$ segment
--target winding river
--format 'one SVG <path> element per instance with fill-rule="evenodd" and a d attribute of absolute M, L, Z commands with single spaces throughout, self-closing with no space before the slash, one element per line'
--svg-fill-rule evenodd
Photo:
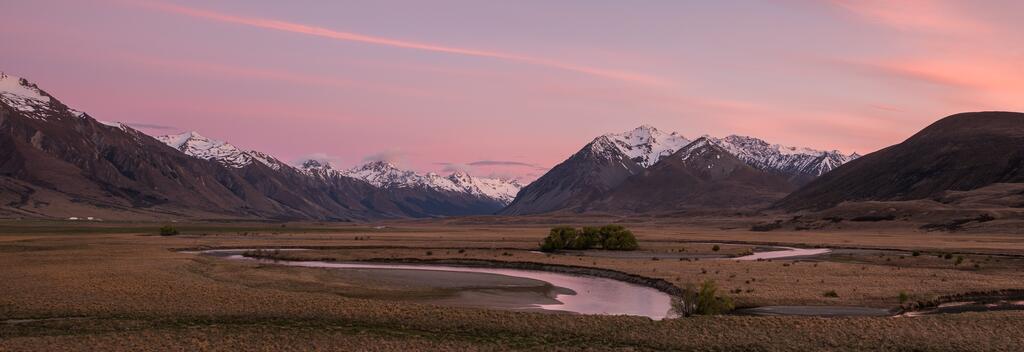
<path fill-rule="evenodd" d="M 549 271 L 428 264 L 304 261 L 297 261 L 251 258 L 243 255 L 248 249 L 221 249 L 188 253 L 214 256 L 230 260 L 252 261 L 267 264 L 300 267 L 351 270 L 369 278 L 388 277 L 403 284 L 414 281 L 431 283 L 436 287 L 458 287 L 460 293 L 441 303 L 448 304 L 518 310 L 541 310 L 596 315 L 620 315 L 641 316 L 656 320 L 672 317 L 671 296 L 657 289 L 614 279 Z M 766 306 L 738 310 L 735 314 L 748 315 L 818 316 L 826 317 L 847 316 L 893 316 L 896 311 L 881 308 L 830 306 Z M 911 317 L 923 315 L 1002 310 L 1024 310 L 1024 302 L 1018 299 L 993 302 L 951 302 L 923 311 L 906 313 L 900 316 Z M 811 257 L 830 253 L 831 249 L 821 248 L 806 249 L 776 246 L 774 251 L 758 252 L 751 255 L 730 259 L 742 261 Z M 475 297 L 479 304 L 467 304 L 471 297 Z M 304 249 L 278 249 L 282 251 L 299 251 Z"/>
<path fill-rule="evenodd" d="M 535 309 L 583 314 L 622 315 L 643 316 L 656 320 L 660 320 L 670 316 L 671 306 L 671 296 L 654 288 L 606 278 L 542 271 L 500 268 L 466 267 L 459 266 L 371 263 L 274 260 L 252 258 L 242 255 L 246 249 L 203 251 L 198 253 L 217 256 L 230 260 L 247 260 L 270 264 L 300 267 L 348 270 L 423 271 L 423 275 L 440 272 L 458 274 L 466 274 L 460 279 L 467 280 L 478 280 L 481 274 L 498 275 L 515 278 L 524 278 L 545 282 L 554 287 L 548 291 L 554 300 L 546 300 L 517 307 L 505 307 L 515 309 Z M 487 294 L 502 295 L 502 289 L 490 289 Z M 510 296 L 514 292 L 504 292 Z"/>

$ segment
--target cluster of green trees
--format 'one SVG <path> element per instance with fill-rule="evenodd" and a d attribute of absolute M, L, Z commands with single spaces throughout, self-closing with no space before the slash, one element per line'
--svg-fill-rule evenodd
<path fill-rule="evenodd" d="M 638 246 L 636 239 L 631 231 L 620 225 L 607 225 L 602 227 L 585 227 L 581 229 L 565 226 L 552 228 L 549 234 L 541 244 L 541 250 L 546 252 L 567 249 L 581 250 L 585 249 L 600 248 L 608 250 L 635 250 Z"/>

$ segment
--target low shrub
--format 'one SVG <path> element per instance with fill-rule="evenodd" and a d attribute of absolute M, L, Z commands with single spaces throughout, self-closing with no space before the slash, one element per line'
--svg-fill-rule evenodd
<path fill-rule="evenodd" d="M 684 289 L 681 297 L 673 301 L 673 309 L 682 316 L 703 315 L 715 315 L 727 313 L 733 310 L 735 306 L 731 298 L 717 295 L 717 284 L 712 280 L 706 280 L 702 284 L 699 290 L 692 284 L 688 284 Z"/>
<path fill-rule="evenodd" d="M 896 220 L 896 216 L 893 214 L 886 214 L 884 215 L 867 215 L 855 217 L 851 219 L 851 221 L 858 222 L 868 222 L 889 221 Z"/>
<path fill-rule="evenodd" d="M 159 234 L 162 236 L 174 236 L 179 234 L 179 232 L 175 227 L 169 225 L 165 226 L 164 226 L 159 229 Z"/>
<path fill-rule="evenodd" d="M 838 293 L 834 290 L 830 290 L 823 293 L 824 298 L 825 297 L 832 298 L 837 298 L 839 297 Z"/>
<path fill-rule="evenodd" d="M 779 222 L 760 224 L 756 224 L 751 226 L 750 231 L 759 232 L 767 232 L 775 230 L 782 228 L 782 224 L 779 220 Z"/>

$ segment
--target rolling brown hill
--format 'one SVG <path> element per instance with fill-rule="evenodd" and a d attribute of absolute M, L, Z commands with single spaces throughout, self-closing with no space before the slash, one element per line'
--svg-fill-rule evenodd
<path fill-rule="evenodd" d="M 942 198 L 948 191 L 969 191 L 999 183 L 1024 183 L 1024 114 L 1012 112 L 973 112 L 953 115 L 939 120 L 903 142 L 864 156 L 832 171 L 794 192 L 775 205 L 779 208 L 789 210 L 817 210 L 832 207 L 846 201 L 893 201 Z"/>

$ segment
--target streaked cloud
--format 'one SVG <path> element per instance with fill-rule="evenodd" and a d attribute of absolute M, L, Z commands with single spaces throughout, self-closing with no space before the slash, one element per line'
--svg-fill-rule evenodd
<path fill-rule="evenodd" d="M 278 20 L 234 15 L 201 9 L 159 2 L 144 2 L 138 4 L 166 12 L 221 22 L 327 38 L 335 40 L 364 43 L 399 48 L 496 59 L 546 67 L 626 82 L 654 85 L 666 85 L 664 81 L 654 76 L 623 71 L 606 69 L 511 53 L 460 47 L 382 37 L 335 30 L 303 24 Z"/>
<path fill-rule="evenodd" d="M 544 170 L 549 169 L 535 164 L 515 161 L 493 160 L 481 160 L 468 163 L 468 165 L 475 166 L 519 166 L 532 168 L 540 170 Z"/>
<path fill-rule="evenodd" d="M 365 156 L 363 159 L 363 163 L 370 162 L 382 161 L 398 165 L 403 163 L 403 162 L 409 155 L 409 154 L 400 150 L 386 150 L 378 152 Z"/>
<path fill-rule="evenodd" d="M 340 157 L 326 153 L 321 152 L 317 152 L 300 156 L 293 161 L 292 165 L 300 166 L 307 161 L 314 160 L 312 161 L 317 161 L 323 164 L 327 164 L 333 167 L 338 167 L 341 159 Z"/>
<path fill-rule="evenodd" d="M 134 128 L 141 129 L 160 130 L 165 131 L 174 130 L 178 130 L 177 127 L 165 125 L 144 123 L 139 123 L 125 122 L 124 124 Z"/>

